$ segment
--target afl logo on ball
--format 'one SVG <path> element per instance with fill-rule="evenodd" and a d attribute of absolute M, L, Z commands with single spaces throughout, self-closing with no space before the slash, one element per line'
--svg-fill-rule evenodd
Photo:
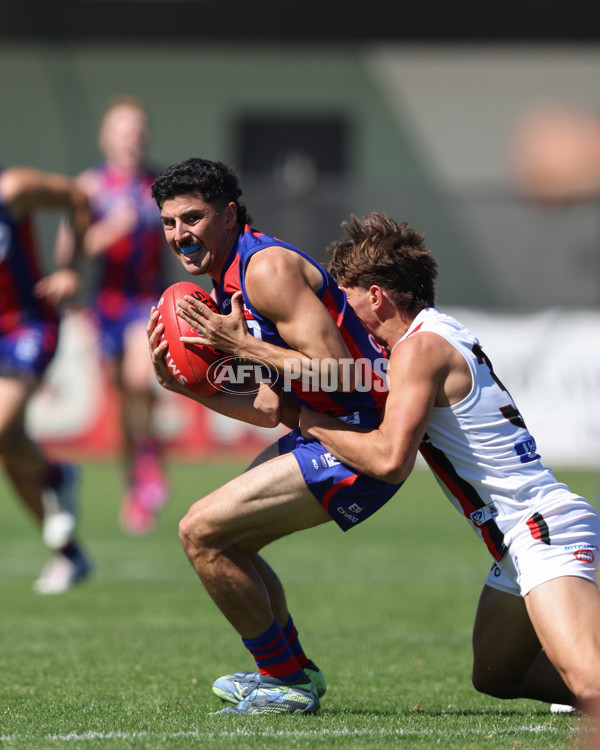
<path fill-rule="evenodd" d="M 228 356 L 219 359 L 211 364 L 206 375 L 207 379 L 216 390 L 243 395 L 257 393 L 261 383 L 265 383 L 268 387 L 272 387 L 277 383 L 279 376 L 275 368 L 266 360 L 243 361 L 233 356 Z"/>

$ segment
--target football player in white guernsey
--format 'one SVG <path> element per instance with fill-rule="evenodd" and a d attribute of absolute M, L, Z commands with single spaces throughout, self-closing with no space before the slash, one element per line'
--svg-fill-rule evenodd
<path fill-rule="evenodd" d="M 378 429 L 360 429 L 315 411 L 301 410 L 302 434 L 319 440 L 334 456 L 371 476 L 393 482 L 405 481 L 413 468 L 418 451 L 422 453 L 450 501 L 464 515 L 492 553 L 494 563 L 481 594 L 473 635 L 474 656 L 473 683 L 477 690 L 501 698 L 526 698 L 575 706 L 594 715 L 600 702 L 600 594 L 596 578 L 600 541 L 600 519 L 589 503 L 556 480 L 551 470 L 542 464 L 533 438 L 507 390 L 500 381 L 475 336 L 454 319 L 434 308 L 437 264 L 420 233 L 376 211 L 360 220 L 354 216 L 342 225 L 347 234 L 329 248 L 332 255 L 330 269 L 365 325 L 389 352 L 388 397 Z"/>

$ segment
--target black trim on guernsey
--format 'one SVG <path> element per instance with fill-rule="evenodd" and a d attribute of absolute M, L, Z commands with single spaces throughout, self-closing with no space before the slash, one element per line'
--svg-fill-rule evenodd
<path fill-rule="evenodd" d="M 457 474 L 452 464 L 443 451 L 433 446 L 425 433 L 421 447 L 421 451 L 431 464 L 437 475 L 444 479 L 436 470 L 437 466 L 443 474 L 447 475 L 451 482 L 456 485 L 460 493 L 459 496 L 453 493 L 457 500 L 463 505 L 463 500 L 471 504 L 475 510 L 485 507 L 486 505 L 473 486 Z M 507 548 L 504 542 L 504 536 L 493 519 L 489 519 L 479 526 L 479 528 L 485 527 L 489 536 L 488 548 L 496 560 L 500 560 L 504 555 Z M 472 523 L 471 519 L 465 514 L 468 520 Z"/>

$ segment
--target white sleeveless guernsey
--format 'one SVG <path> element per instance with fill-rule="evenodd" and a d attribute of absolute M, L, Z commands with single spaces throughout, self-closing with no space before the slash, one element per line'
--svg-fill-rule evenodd
<path fill-rule="evenodd" d="M 431 332 L 441 336 L 463 355 L 472 373 L 472 390 L 464 400 L 450 407 L 435 407 L 420 450 L 447 496 L 458 510 L 468 519 L 495 559 L 500 561 L 510 544 L 512 534 L 519 523 L 527 523 L 533 536 L 550 545 L 548 530 L 542 514 L 559 505 L 588 503 L 555 479 L 551 470 L 543 465 L 536 450 L 536 444 L 508 391 L 496 376 L 476 337 L 456 320 L 432 308 L 425 308 L 415 319 L 401 341 L 423 332 Z"/>

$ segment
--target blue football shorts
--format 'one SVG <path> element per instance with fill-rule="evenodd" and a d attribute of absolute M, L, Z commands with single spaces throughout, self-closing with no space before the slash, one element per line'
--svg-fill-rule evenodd
<path fill-rule="evenodd" d="M 279 454 L 292 453 L 297 461 L 306 485 L 324 509 L 344 532 L 357 525 L 372 515 L 394 496 L 403 483 L 391 484 L 357 472 L 334 457 L 317 441 L 304 438 L 301 434 L 300 428 L 296 428 L 278 441 Z"/>
<path fill-rule="evenodd" d="M 55 353 L 58 343 L 58 324 L 39 321 L 34 321 L 21 326 L 9 333 L 0 336 L 0 376 L 11 378 L 32 377 L 36 379 L 40 379 L 48 367 Z"/>
<path fill-rule="evenodd" d="M 130 325 L 137 323 L 142 323 L 146 325 L 150 317 L 151 307 L 155 302 L 147 300 L 130 300 L 118 315 L 110 316 L 98 310 L 95 313 L 100 336 L 102 351 L 110 357 L 119 357 L 124 353 L 126 332 Z"/>

